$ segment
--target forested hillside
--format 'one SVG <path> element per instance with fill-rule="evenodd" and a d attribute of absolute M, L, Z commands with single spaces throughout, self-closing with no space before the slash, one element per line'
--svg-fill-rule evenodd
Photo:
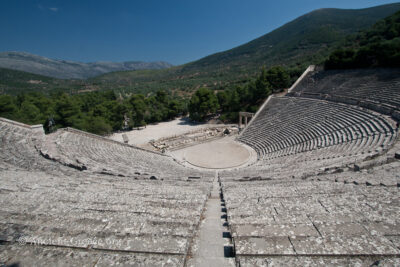
<path fill-rule="evenodd" d="M 181 115 L 186 114 L 186 104 L 184 100 L 170 97 L 165 91 L 159 91 L 154 95 L 150 97 L 146 97 L 142 95 L 134 94 L 127 98 L 123 99 L 119 99 L 112 90 L 101 92 L 92 92 L 83 94 L 71 95 L 64 93 L 51 94 L 50 96 L 39 93 L 27 93 L 16 96 L 6 95 L 0 95 L 0 117 L 4 117 L 10 119 L 29 124 L 43 124 L 47 132 L 48 131 L 64 127 L 72 127 L 97 134 L 105 135 L 124 128 L 124 120 L 128 119 L 128 128 L 143 126 L 150 123 L 169 120 Z M 53 122 L 53 126 L 49 128 L 49 121 Z"/>
<path fill-rule="evenodd" d="M 394 14 L 386 18 L 379 21 L 370 28 L 355 35 L 348 36 L 345 42 L 336 46 L 336 50 L 331 54 L 325 64 L 326 68 L 354 68 L 377 67 L 400 67 L 400 10 Z M 217 95 L 219 101 L 216 109 L 222 114 L 221 120 L 233 121 L 237 119 L 239 111 L 246 111 L 255 112 L 263 101 L 273 92 L 287 87 L 290 83 L 289 73 L 283 67 L 272 67 L 268 71 L 263 70 L 256 80 L 235 88 L 218 92 Z M 199 103 L 197 94 L 204 94 L 204 91 L 197 91 L 190 101 L 197 105 L 193 109 L 193 104 L 189 106 L 190 115 L 196 118 L 200 117 L 204 118 L 208 114 L 215 112 L 212 108 L 205 110 L 199 107 L 207 107 L 212 105 Z M 212 103 L 210 96 L 206 101 Z"/>
<path fill-rule="evenodd" d="M 85 81 L 71 80 L 66 80 L 58 79 L 26 72 L 8 69 L 0 68 L 0 94 L 7 94 L 16 95 L 21 93 L 36 92 L 41 92 L 46 94 L 53 93 L 61 91 L 71 93 L 84 88 Z"/>
<path fill-rule="evenodd" d="M 330 69 L 357 68 L 374 67 L 400 67 L 400 11 L 395 13 L 395 14 L 377 22 L 373 27 L 354 36 L 347 37 L 347 40 L 343 46 L 333 52 L 325 63 L 325 68 Z"/>
<path fill-rule="evenodd" d="M 145 95 L 164 89 L 173 95 L 184 96 L 189 96 L 201 87 L 217 90 L 233 89 L 237 86 L 242 86 L 258 76 L 262 67 L 268 68 L 277 65 L 283 66 L 288 72 L 293 82 L 300 75 L 309 64 L 323 63 L 334 49 L 344 41 L 346 36 L 357 33 L 370 27 L 379 20 L 391 15 L 400 9 L 400 2 L 371 8 L 355 10 L 329 9 L 320 9 L 304 15 L 261 37 L 233 49 L 205 57 L 199 60 L 184 65 L 158 70 L 144 70 L 113 72 L 85 80 L 70 80 L 54 79 L 43 76 L 32 76 L 32 74 L 0 69 L 0 92 L 4 93 L 15 94 L 26 91 L 45 92 L 64 91 L 72 94 L 100 90 L 112 90 L 124 96 L 133 93 L 141 93 Z"/>
<path fill-rule="evenodd" d="M 23 72 L 0 69 L 0 88 L 3 93 L 10 93 L 14 95 L 0 94 L 0 116 L 30 124 L 42 123 L 48 131 L 49 120 L 54 122 L 54 128 L 70 126 L 97 134 L 106 134 L 123 129 L 125 117 L 129 119 L 129 128 L 141 126 L 148 123 L 168 120 L 189 112 L 192 120 L 201 121 L 219 112 L 223 121 L 235 121 L 239 111 L 255 112 L 267 97 L 274 92 L 279 92 L 288 87 L 302 70 L 299 66 L 306 64 L 307 60 L 299 62 L 295 58 L 292 63 L 285 64 L 283 60 L 281 66 L 263 67 L 258 71 L 249 69 L 245 77 L 238 74 L 230 80 L 227 75 L 218 76 L 219 71 L 198 72 L 202 74 L 172 78 L 177 72 L 182 73 L 185 68 L 190 69 L 188 65 L 157 71 L 142 71 L 117 73 L 88 81 L 55 79 Z M 335 68 L 389 66 L 400 66 L 400 12 L 397 12 L 359 33 L 347 37 L 333 47 L 331 51 L 335 50 L 326 62 L 326 67 Z M 190 100 L 181 98 L 182 91 L 178 84 L 183 85 L 188 94 L 192 96 Z M 137 87 L 150 94 L 131 94 Z M 313 17 L 312 13 L 301 18 L 300 21 L 305 20 L 308 16 Z M 226 83 L 214 81 L 218 79 L 227 79 Z M 174 94 L 167 90 L 157 90 L 175 88 Z M 149 83 L 145 82 L 148 77 L 152 77 Z M 319 10 L 317 14 L 326 12 L 326 10 Z M 327 57 L 321 57 L 322 64 Z M 379 8 L 387 11 L 385 6 Z M 391 8 L 398 6 L 392 4 Z M 117 76 L 118 80 L 112 82 Z"/>
<path fill-rule="evenodd" d="M 121 90 L 148 92 L 160 87 L 167 90 L 190 93 L 200 87 L 205 87 L 213 89 L 220 89 L 233 88 L 237 85 L 242 85 L 259 74 L 263 65 L 267 68 L 276 65 L 284 66 L 289 72 L 292 77 L 298 76 L 308 65 L 321 63 L 325 60 L 338 44 L 342 43 L 346 36 L 353 34 L 370 27 L 379 20 L 391 15 L 400 9 L 400 3 L 356 10 L 330 9 L 322 9 L 311 12 L 298 18 L 267 34 L 248 43 L 230 50 L 215 54 L 187 64 L 164 70 L 158 70 L 109 73 L 90 80 L 97 83 L 99 87 L 108 87 L 112 85 Z"/>

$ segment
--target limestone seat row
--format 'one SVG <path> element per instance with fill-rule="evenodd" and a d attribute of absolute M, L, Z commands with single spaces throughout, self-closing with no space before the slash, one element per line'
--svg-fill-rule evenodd
<path fill-rule="evenodd" d="M 288 95 L 324 99 L 335 102 L 339 102 L 362 106 L 388 115 L 392 115 L 395 119 L 400 120 L 400 97 L 399 93 L 400 87 L 400 69 L 391 69 L 376 69 L 333 70 L 328 70 L 324 71 L 320 70 L 310 71 Z"/>
<path fill-rule="evenodd" d="M 46 141 L 41 149 L 50 156 L 65 164 L 75 164 L 77 167 L 89 172 L 104 173 L 123 176 L 133 176 L 138 178 L 143 177 L 158 179 L 186 179 L 192 176 L 204 177 L 204 172 L 189 170 L 180 165 L 170 157 L 147 151 L 111 140 L 102 138 L 75 130 L 71 129 L 62 129 L 53 134 L 46 136 Z"/>
<path fill-rule="evenodd" d="M 268 160 L 289 155 L 331 147 L 338 151 L 337 155 L 350 154 L 357 154 L 382 150 L 390 146 L 397 136 L 394 122 L 382 115 L 353 106 L 325 101 L 296 97 L 273 97 L 259 114 L 255 120 L 247 127 L 238 140 L 254 148 L 258 154 L 260 160 Z"/>
<path fill-rule="evenodd" d="M 227 171 L 220 174 L 223 195 L 226 205 L 228 221 L 235 246 L 236 258 L 241 265 L 264 264 L 293 264 L 297 266 L 303 266 L 314 262 L 314 266 L 322 263 L 334 265 L 342 263 L 349 265 L 359 264 L 370 265 L 376 262 L 385 262 L 390 266 L 397 266 L 400 253 L 400 225 L 398 220 L 400 195 L 399 190 L 400 178 L 398 174 L 400 170 L 399 162 L 397 161 L 368 169 L 368 172 L 359 172 L 349 171 L 321 176 L 311 176 L 305 179 L 285 177 L 269 180 L 234 180 L 235 172 Z M 342 182 L 345 176 L 348 182 Z M 388 183 L 389 178 L 393 181 Z"/>
<path fill-rule="evenodd" d="M 117 263 L 133 265 L 153 266 L 168 262 L 173 266 L 182 266 L 197 229 L 206 202 L 210 193 L 213 175 L 199 171 L 186 170 L 168 157 L 164 156 L 72 131 L 61 131 L 53 135 L 44 136 L 31 128 L 4 120 L 0 120 L 0 255 L 1 263 L 8 264 L 18 263 L 32 265 L 59 265 L 68 261 L 73 265 L 81 265 L 84 261 L 92 265 L 99 263 L 106 265 Z M 103 169 L 112 170 L 109 172 L 96 171 Z M 80 164 L 86 168 L 75 168 Z"/>

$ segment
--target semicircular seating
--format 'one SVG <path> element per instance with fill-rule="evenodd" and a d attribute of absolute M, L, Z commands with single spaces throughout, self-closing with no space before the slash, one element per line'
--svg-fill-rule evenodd
<path fill-rule="evenodd" d="M 400 97 L 399 93 L 400 83 L 400 69 L 396 68 L 391 69 L 379 68 L 375 69 L 332 70 L 316 70 L 308 73 L 299 83 L 296 87 L 292 89 L 289 95 L 324 99 L 336 102 L 342 102 L 365 107 L 389 115 L 396 112 L 395 118 L 400 119 Z"/>
<path fill-rule="evenodd" d="M 234 246 L 236 263 L 242 266 L 285 265 L 291 266 L 326 265 L 399 265 L 399 207 L 400 163 L 397 159 L 400 146 L 396 122 L 386 115 L 359 106 L 346 104 L 351 97 L 358 97 L 357 104 L 365 100 L 370 101 L 368 93 L 380 104 L 396 108 L 398 96 L 394 96 L 396 84 L 379 83 L 386 89 L 379 91 L 380 97 L 372 95 L 379 88 L 351 71 L 318 80 L 320 87 L 308 76 L 299 86 L 323 88 L 317 93 L 295 91 L 284 97 L 273 97 L 237 139 L 255 149 L 260 159 L 250 166 L 238 169 L 220 171 L 214 185 L 221 199 Z M 0 118 L 0 256 L 7 256 L 7 262 L 18 262 L 22 265 L 74 265 L 107 266 L 112 264 L 153 266 L 167 263 L 173 266 L 186 266 L 193 250 L 198 244 L 194 242 L 216 173 L 185 168 L 169 157 L 74 129 L 63 129 L 46 136 L 32 127 Z M 347 92 L 348 88 L 365 80 L 354 94 Z M 355 81 L 346 81 L 348 73 L 353 73 Z M 339 81 L 347 86 L 331 87 Z"/>
<path fill-rule="evenodd" d="M 126 265 L 143 264 L 152 266 L 167 262 L 173 265 L 182 266 L 188 253 L 211 189 L 211 182 L 215 174 L 192 170 L 182 171 L 184 168 L 167 157 L 109 141 L 76 131 L 61 131 L 57 134 L 44 136 L 44 133 L 35 131 L 29 126 L 7 120 L 0 119 L 0 218 L 1 261 L 18 262 L 22 266 L 64 265 L 108 265 L 119 262 Z M 117 165 L 115 172 L 96 172 L 100 166 L 112 169 L 113 165 Z M 87 168 L 76 168 L 81 162 L 87 163 Z M 122 169 L 127 170 L 123 176 L 117 173 Z M 134 170 L 150 173 L 134 174 Z M 197 178 L 189 179 L 188 174 Z"/>
<path fill-rule="evenodd" d="M 354 106 L 326 101 L 296 97 L 273 97 L 253 121 L 240 136 L 238 140 L 254 148 L 258 154 L 260 160 L 270 160 L 309 151 L 319 151 L 321 155 L 315 157 L 334 157 L 350 154 L 354 155 L 386 149 L 396 139 L 395 123 L 388 118 L 377 113 Z"/>
<path fill-rule="evenodd" d="M 144 176 L 165 179 L 186 179 L 190 176 L 203 176 L 205 172 L 188 169 L 180 165 L 171 157 L 141 149 L 136 147 L 70 128 L 66 128 L 58 131 L 50 135 L 46 136 L 46 142 L 43 143 L 42 148 L 43 153 L 49 154 L 49 156 L 66 165 L 75 165 L 79 168 L 83 168 L 91 172 L 123 176 L 130 176 L 138 178 Z"/>

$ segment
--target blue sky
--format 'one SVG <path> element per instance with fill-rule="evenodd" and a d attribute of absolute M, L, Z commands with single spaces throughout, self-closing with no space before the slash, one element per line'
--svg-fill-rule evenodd
<path fill-rule="evenodd" d="M 263 35 L 303 14 L 319 8 L 331 7 L 340 8 L 365 8 L 397 1 L 373 0 L 281 0 L 277 1 L 263 0 L 115 0 L 66 0 L 62 1 L 38 0 L 0 0 L 0 51 L 23 51 L 53 58 L 86 62 L 101 61 L 126 61 L 131 60 L 154 61 L 163 60 L 176 65 L 186 63 L 214 53 L 235 47 Z"/>

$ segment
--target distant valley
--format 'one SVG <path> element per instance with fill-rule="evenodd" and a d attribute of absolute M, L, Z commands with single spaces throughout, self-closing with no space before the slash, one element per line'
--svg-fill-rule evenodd
<path fill-rule="evenodd" d="M 172 65 L 166 62 L 161 61 L 153 62 L 132 61 L 122 62 L 100 62 L 86 63 L 70 61 L 51 59 L 36 55 L 23 52 L 2 52 L 0 55 L 0 67 L 10 69 L 28 72 L 60 79 L 85 79 L 107 73 L 118 71 L 127 71 L 149 69 L 162 69 L 171 67 Z"/>
<path fill-rule="evenodd" d="M 243 85 L 257 76 L 263 66 L 267 68 L 278 65 L 282 66 L 289 71 L 291 78 L 295 79 L 309 64 L 319 64 L 325 61 L 332 51 L 343 46 L 348 38 L 371 27 L 378 21 L 393 14 L 400 9 L 400 2 L 363 9 L 337 9 L 329 8 L 316 10 L 299 17 L 288 23 L 260 37 L 240 46 L 182 65 L 176 66 L 163 62 L 128 62 L 116 63 L 106 62 L 84 63 L 55 60 L 25 53 L 15 52 L 0 53 L 0 93 L 16 94 L 23 91 L 40 91 L 48 93 L 56 90 L 77 93 L 90 91 L 111 89 L 122 94 L 137 93 L 147 94 L 162 89 L 181 96 L 190 95 L 198 88 L 204 87 L 216 90 L 223 90 Z"/>

